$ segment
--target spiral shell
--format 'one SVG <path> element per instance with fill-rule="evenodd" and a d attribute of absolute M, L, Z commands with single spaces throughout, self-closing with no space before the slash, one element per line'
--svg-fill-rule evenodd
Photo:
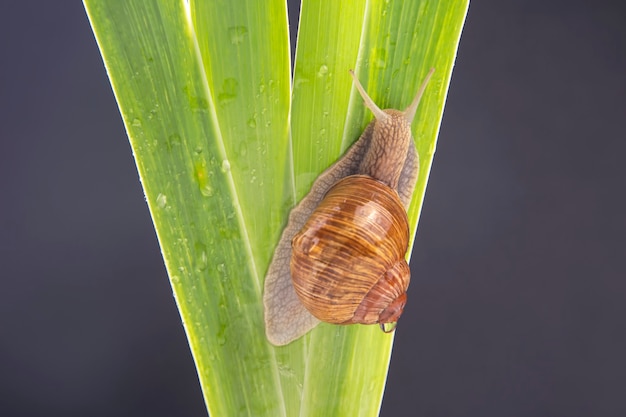
<path fill-rule="evenodd" d="M 397 322 L 406 302 L 406 292 L 410 278 L 410 271 L 404 257 L 408 246 L 409 230 L 406 212 L 396 192 L 381 182 L 365 175 L 352 175 L 341 180 L 332 187 L 301 230 L 292 240 L 291 274 L 294 288 L 300 300 L 310 313 L 321 321 L 337 324 L 368 324 Z"/>

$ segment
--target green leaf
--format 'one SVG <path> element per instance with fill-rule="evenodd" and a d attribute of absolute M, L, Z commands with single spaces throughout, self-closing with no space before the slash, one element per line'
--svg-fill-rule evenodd
<path fill-rule="evenodd" d="M 291 206 L 307 192 L 315 177 L 356 140 L 371 117 L 354 90 L 347 70 L 353 67 L 370 95 L 381 107 L 405 108 L 410 102 L 429 67 L 437 68 L 419 107 L 413 128 L 421 160 L 420 177 L 409 216 L 415 230 L 429 171 L 459 37 L 468 4 L 466 0 L 430 1 L 303 1 L 292 93 L 286 4 L 278 0 L 199 1 L 85 0 L 85 6 L 106 66 L 127 131 L 210 414 L 214 416 L 248 415 L 255 416 L 376 416 L 379 410 L 393 338 L 373 326 L 335 326 L 323 324 L 301 339 L 280 349 L 268 344 L 264 332 L 262 294 L 264 275 Z"/>

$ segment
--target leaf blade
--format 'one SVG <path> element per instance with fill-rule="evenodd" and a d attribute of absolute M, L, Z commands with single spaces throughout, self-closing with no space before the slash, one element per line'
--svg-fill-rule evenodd
<path fill-rule="evenodd" d="M 303 2 L 301 26 L 296 57 L 292 114 L 292 133 L 294 144 L 294 166 L 298 194 L 305 192 L 317 174 L 330 165 L 358 137 L 372 117 L 362 104 L 348 75 L 348 69 L 354 68 L 370 95 L 381 108 L 403 108 L 410 103 L 421 81 L 431 66 L 439 67 L 438 77 L 431 82 L 419 108 L 413 130 L 421 160 L 420 176 L 409 212 L 412 236 L 415 232 L 433 152 L 461 27 L 468 5 L 467 1 L 415 2 L 392 2 L 375 0 L 356 3 L 353 10 L 337 9 L 338 5 L 331 1 Z M 375 327 L 357 326 L 342 327 L 322 324 L 311 332 L 309 357 L 316 360 L 308 362 L 304 394 L 302 415 L 377 415 L 381 403 L 393 338 L 383 334 Z M 315 68 L 327 68 L 326 75 L 332 75 L 339 81 L 298 89 L 299 77 L 307 79 Z M 339 34 L 314 37 L 331 25 L 333 16 L 342 27 Z M 348 43 L 338 37 L 359 40 L 358 55 L 353 47 L 342 49 Z M 344 129 L 328 129 L 325 137 L 309 138 L 327 127 L 344 125 Z M 330 50 L 338 57 L 329 64 L 325 52 Z M 298 112 L 302 106 L 310 115 L 300 118 Z M 327 108 L 334 108 L 334 113 L 324 117 Z M 319 398 L 327 398 L 326 402 L 320 405 Z M 316 158 L 310 156 L 317 151 Z"/>
<path fill-rule="evenodd" d="M 228 120 L 217 111 L 197 49 L 195 34 L 184 2 L 141 2 L 100 2 L 87 0 L 85 5 L 103 56 L 126 127 L 177 302 L 196 364 L 207 404 L 212 415 L 231 415 L 245 410 L 256 415 L 286 415 L 278 370 L 264 365 L 275 363 L 273 350 L 265 341 L 260 300 L 262 275 L 251 252 L 245 213 L 238 201 L 237 161 L 230 160 L 222 132 L 227 131 Z M 284 73 L 287 86 L 282 101 L 289 101 L 288 73 Z M 263 396 L 258 395 L 259 386 L 266 388 Z M 286 127 L 282 145 L 287 146 Z M 268 207 L 270 199 L 263 199 L 264 206 Z"/>

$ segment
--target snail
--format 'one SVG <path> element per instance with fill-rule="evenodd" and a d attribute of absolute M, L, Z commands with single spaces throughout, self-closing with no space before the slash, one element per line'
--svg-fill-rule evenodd
<path fill-rule="evenodd" d="M 275 345 L 285 345 L 307 333 L 321 321 L 336 324 L 379 324 L 384 331 L 392 331 L 404 308 L 411 273 L 405 259 L 409 238 L 409 228 L 406 214 L 418 176 L 419 160 L 411 132 L 411 126 L 418 104 L 434 69 L 431 69 L 419 89 L 412 103 L 403 111 L 391 109 L 381 110 L 369 97 L 354 73 L 350 71 L 360 95 L 375 117 L 360 137 L 343 156 L 316 179 L 310 191 L 290 213 L 288 223 L 276 248 L 265 279 L 264 301 L 266 334 L 269 341 Z"/>

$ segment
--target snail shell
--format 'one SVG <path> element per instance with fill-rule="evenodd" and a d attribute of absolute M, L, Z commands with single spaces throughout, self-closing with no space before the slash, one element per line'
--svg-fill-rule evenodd
<path fill-rule="evenodd" d="M 409 282 L 409 269 L 404 258 L 408 243 L 408 224 L 406 216 L 417 178 L 419 163 L 411 132 L 411 124 L 424 89 L 434 70 L 432 68 L 410 106 L 404 111 L 379 109 L 367 94 L 352 71 L 356 87 L 375 118 L 367 127 L 361 136 L 341 158 L 318 177 L 307 196 L 291 211 L 288 223 L 277 246 L 266 276 L 264 298 L 266 334 L 269 341 L 276 345 L 284 345 L 304 335 L 321 321 L 339 324 L 363 323 L 394 323 L 400 316 L 406 301 L 406 292 Z"/>
<path fill-rule="evenodd" d="M 368 176 L 354 175 L 343 179 L 333 186 L 292 242 L 291 274 L 295 291 L 302 303 L 311 314 L 321 321 L 337 324 L 370 324 L 395 322 L 401 314 L 406 300 L 406 290 L 409 284 L 410 274 L 408 265 L 404 257 L 408 246 L 409 230 L 406 212 L 396 192 L 384 184 Z"/>

